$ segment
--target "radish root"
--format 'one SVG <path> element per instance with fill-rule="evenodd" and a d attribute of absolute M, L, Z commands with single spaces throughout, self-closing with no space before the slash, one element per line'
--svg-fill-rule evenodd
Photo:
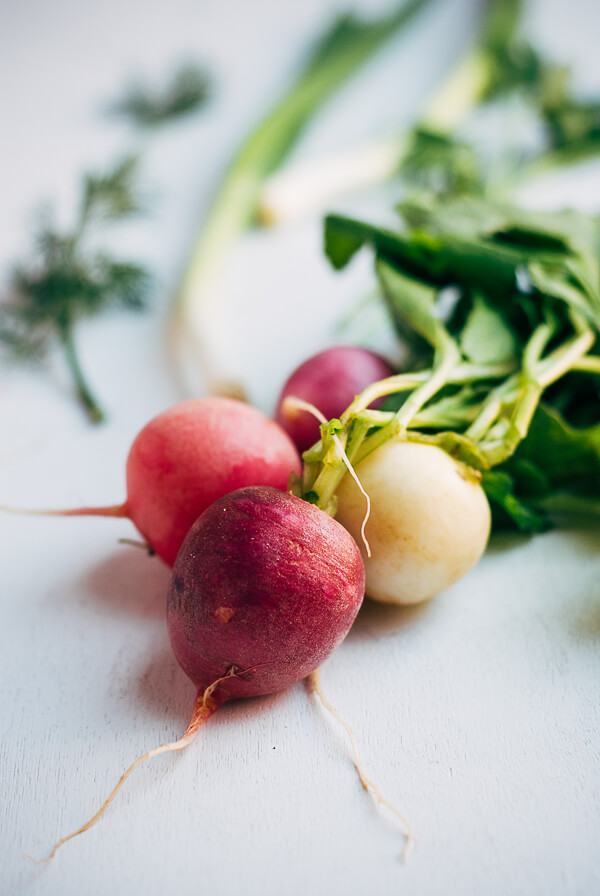
<path fill-rule="evenodd" d="M 147 541 L 142 541 L 137 539 L 127 538 L 119 538 L 118 541 L 119 544 L 134 547 L 139 549 L 143 549 L 150 557 L 155 556 L 155 552 L 151 546 Z"/>
<path fill-rule="evenodd" d="M 349 737 L 353 754 L 353 761 L 361 784 L 365 791 L 371 795 L 379 806 L 386 809 L 400 820 L 403 828 L 404 844 L 401 855 L 402 862 L 406 862 L 409 852 L 413 845 L 415 840 L 413 831 L 405 816 L 391 803 L 386 799 L 379 788 L 368 776 L 360 755 L 357 738 L 352 728 L 340 715 L 324 694 L 321 685 L 319 668 L 308 677 L 309 686 L 319 699 L 323 706 L 345 730 Z"/>
<path fill-rule="evenodd" d="M 147 760 L 166 752 L 178 752 L 191 743 L 195 738 L 201 728 L 219 706 L 219 702 L 213 699 L 213 693 L 221 682 L 227 678 L 241 674 L 235 667 L 231 667 L 225 676 L 219 678 L 211 684 L 202 692 L 198 692 L 189 724 L 183 736 L 178 741 L 163 744 L 143 754 L 128 767 L 98 811 L 80 828 L 59 840 L 46 858 L 40 861 L 47 861 L 53 858 L 58 850 L 63 844 L 88 830 L 99 820 L 122 786 L 131 773 Z"/>
<path fill-rule="evenodd" d="M 73 509 L 32 509 L 18 508 L 0 504 L 0 511 L 20 515 L 49 516 L 106 516 L 122 518 L 129 518 L 128 510 L 126 504 L 108 506 L 104 507 L 85 507 Z"/>

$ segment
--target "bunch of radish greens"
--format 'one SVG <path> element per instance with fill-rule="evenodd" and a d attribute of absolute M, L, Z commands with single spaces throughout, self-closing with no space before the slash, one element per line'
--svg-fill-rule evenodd
<path fill-rule="evenodd" d="M 325 223 L 325 250 L 335 268 L 343 268 L 365 243 L 374 248 L 377 280 L 398 332 L 411 349 L 413 360 L 410 370 L 375 384 L 366 397 L 388 396 L 382 410 L 370 411 L 362 397 L 342 416 L 343 430 L 336 435 L 351 445 L 347 450 L 351 462 L 398 434 L 411 441 L 439 445 L 452 456 L 479 471 L 498 524 L 509 523 L 528 533 L 543 531 L 550 524 L 545 505 L 558 496 L 568 495 L 591 501 L 600 499 L 600 234 L 596 221 L 574 212 L 537 214 L 475 197 L 442 200 L 420 197 L 399 206 L 405 227 L 396 231 L 332 214 Z M 309 469 L 304 474 L 304 489 L 318 490 L 327 479 L 324 462 L 331 436 L 326 430 L 322 445 L 311 453 Z"/>
<path fill-rule="evenodd" d="M 530 534 L 551 526 L 551 509 L 572 504 L 598 512 L 600 493 L 600 222 L 574 210 L 541 213 L 517 207 L 510 199 L 512 187 L 533 173 L 599 152 L 600 101 L 578 99 L 571 89 L 569 69 L 550 62 L 522 38 L 523 2 L 504 0 L 488 7 L 477 46 L 467 54 L 417 127 L 397 141 L 398 157 L 390 185 L 399 224 L 396 228 L 340 215 L 325 218 L 325 253 L 335 269 L 342 269 L 365 244 L 374 251 L 377 286 L 399 338 L 410 353 L 402 373 L 373 386 L 341 415 L 342 430 L 335 433 L 353 463 L 392 438 L 436 445 L 481 474 L 481 482 L 492 508 L 494 527 L 511 526 Z M 483 142 L 466 138 L 458 125 L 492 102 L 501 117 L 507 96 L 524 103 L 541 136 L 534 149 L 497 140 L 493 156 Z M 322 444 L 311 452 L 299 491 L 325 501 L 335 478 L 326 468 L 332 435 L 325 429 Z M 369 401 L 386 396 L 377 411 L 368 410 Z"/>

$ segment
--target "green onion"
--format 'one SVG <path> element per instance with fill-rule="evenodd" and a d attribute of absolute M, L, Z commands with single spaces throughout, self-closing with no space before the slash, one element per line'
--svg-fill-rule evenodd
<path fill-rule="evenodd" d="M 431 0 L 408 0 L 397 11 L 367 23 L 348 15 L 338 21 L 316 47 L 297 81 L 280 102 L 250 135 L 231 163 L 218 189 L 208 216 L 201 229 L 175 300 L 173 336 L 184 375 L 196 389 L 198 370 L 203 376 L 203 387 L 214 393 L 239 394 L 239 386 L 229 381 L 219 354 L 217 343 L 220 275 L 229 250 L 238 237 L 256 218 L 260 190 L 265 180 L 283 161 L 314 114 L 391 36 L 405 26 Z"/>

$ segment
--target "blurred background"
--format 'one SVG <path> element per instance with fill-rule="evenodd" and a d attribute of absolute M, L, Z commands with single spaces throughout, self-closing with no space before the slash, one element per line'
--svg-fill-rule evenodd
<path fill-rule="evenodd" d="M 133 756 L 178 731 L 188 715 L 194 691 L 171 657 L 162 614 L 168 570 L 135 548 L 118 545 L 123 520 L 53 521 L 1 516 L 3 561 L 0 696 L 5 734 L 0 739 L 0 777 L 6 789 L 0 820 L 0 891 L 32 894 L 163 894 L 176 882 L 178 894 L 219 893 L 361 896 L 366 892 L 487 896 L 598 892 L 597 704 L 590 682 L 597 681 L 599 618 L 590 597 L 598 583 L 597 532 L 573 528 L 529 541 L 499 540 L 473 574 L 422 612 L 395 615 L 369 611 L 328 670 L 327 685 L 357 729 L 372 776 L 406 810 L 418 833 L 414 863 L 401 867 L 397 832 L 366 806 L 341 737 L 326 725 L 301 688 L 257 705 L 224 708 L 222 721 L 187 757 L 143 771 L 105 822 L 42 870 L 21 854 L 44 855 L 54 837 L 82 821 Z M 171 338 L 175 297 L 225 171 L 238 148 L 298 76 L 312 44 L 349 5 L 343 0 L 106 0 L 102 3 L 71 0 L 1 0 L 0 13 L 0 296 L 9 297 L 14 264 L 29 258 L 41 215 L 51 208 L 58 229 L 68 231 L 77 217 L 84 174 L 105 171 L 128 154 L 139 155 L 139 183 L 148 213 L 106 229 L 100 241 L 111 253 L 141 263 L 153 276 L 144 313 L 112 311 L 81 321 L 76 330 L 80 358 L 107 414 L 107 425 L 92 427 L 76 402 L 63 355 L 54 347 L 40 364 L 22 365 L 0 357 L 0 493 L 2 503 L 31 507 L 101 505 L 124 499 L 124 462 L 133 437 L 152 416 L 183 397 L 204 391 L 201 366 L 190 378 Z M 284 378 L 307 355 L 341 337 L 393 352 L 393 341 L 378 312 L 347 317 L 373 290 L 372 262 L 366 253 L 340 274 L 332 271 L 322 252 L 322 212 L 331 208 L 389 215 L 399 183 L 368 192 L 328 199 L 301 218 L 271 229 L 245 229 L 232 243 L 221 266 L 210 340 L 214 352 L 256 405 L 270 413 Z M 432 0 L 315 114 L 290 153 L 288 164 L 312 164 L 387 133 L 402 132 L 420 117 L 424 104 L 474 42 L 483 6 L 478 0 Z M 596 0 L 529 0 L 522 24 L 524 36 L 547 58 L 570 67 L 577 97 L 600 97 L 600 6 Z M 157 129 L 140 128 L 107 111 L 138 82 L 160 91 L 185 61 L 208 72 L 207 104 Z M 534 207 L 600 210 L 600 157 L 540 175 L 515 191 L 521 201 Z M 489 149 L 501 138 L 533 146 L 540 135 L 518 99 L 478 120 L 475 129 Z M 368 19 L 391 9 L 388 2 L 357 0 L 351 8 Z"/>

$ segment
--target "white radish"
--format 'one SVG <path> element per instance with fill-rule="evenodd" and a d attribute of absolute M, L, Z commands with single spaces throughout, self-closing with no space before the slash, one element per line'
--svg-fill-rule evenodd
<path fill-rule="evenodd" d="M 367 557 L 361 534 L 366 508 L 365 498 L 352 478 L 346 475 L 336 490 L 338 502 L 336 518 L 353 536 L 361 549 L 365 563 L 367 596 L 377 601 L 396 604 L 412 604 L 427 600 L 458 580 L 472 568 L 484 552 L 489 536 L 491 521 L 490 509 L 476 471 L 456 461 L 440 448 L 429 444 L 393 439 L 375 450 L 356 466 L 356 474 L 371 501 L 370 515 L 365 527 L 371 555 Z"/>

